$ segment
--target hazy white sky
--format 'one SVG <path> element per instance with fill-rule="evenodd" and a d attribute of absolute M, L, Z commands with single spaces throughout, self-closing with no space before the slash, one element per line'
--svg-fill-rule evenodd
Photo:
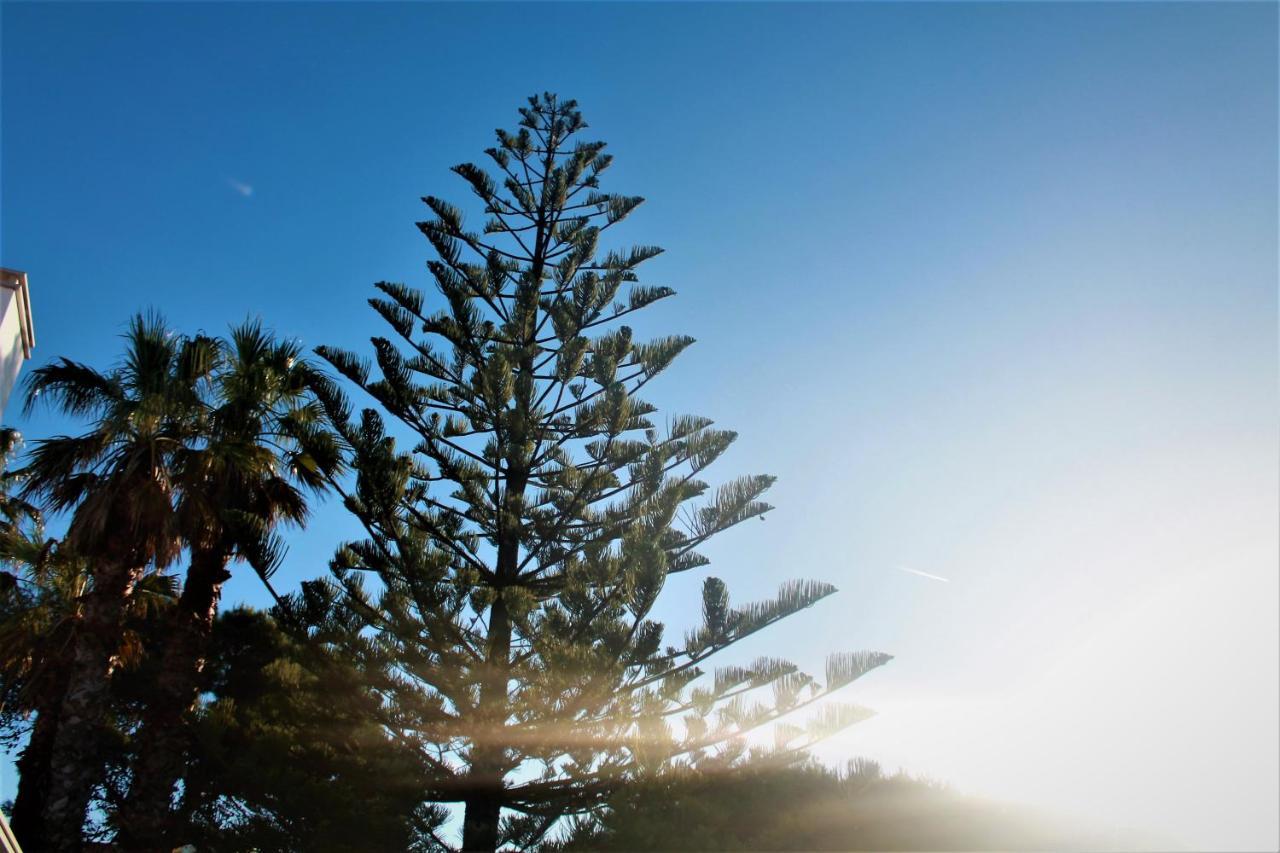
<path fill-rule="evenodd" d="M 1154 829 L 1198 849 L 1265 849 L 1275 841 L 1278 787 L 1275 671 L 1280 671 L 1276 630 L 1275 479 L 1275 458 L 1269 447 L 1260 452 L 1189 465 L 1190 448 L 1144 466 L 1115 461 L 1111 478 L 1075 477 L 1056 499 L 1036 501 L 981 528 L 984 541 L 964 550 L 947 566 L 957 577 L 950 585 L 896 581 L 890 596 L 904 603 L 914 598 L 918 638 L 890 670 L 866 682 L 856 696 L 881 711 L 880 716 L 823 748 L 827 758 L 858 752 L 1010 801 L 1028 801 L 1110 823 Z"/>

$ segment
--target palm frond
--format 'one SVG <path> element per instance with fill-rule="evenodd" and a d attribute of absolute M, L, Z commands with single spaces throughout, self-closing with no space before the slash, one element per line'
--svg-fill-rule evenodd
<path fill-rule="evenodd" d="M 120 378 L 114 374 L 104 374 L 86 365 L 61 357 L 54 363 L 33 370 L 24 381 L 25 397 L 23 414 L 30 414 L 39 403 L 55 407 L 64 414 L 76 416 L 91 416 L 98 415 L 124 399 L 124 392 Z"/>

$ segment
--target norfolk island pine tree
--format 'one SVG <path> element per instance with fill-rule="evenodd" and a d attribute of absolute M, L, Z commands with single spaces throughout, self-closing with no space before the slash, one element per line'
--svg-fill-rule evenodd
<path fill-rule="evenodd" d="M 436 197 L 423 198 L 433 217 L 417 225 L 437 254 L 427 265 L 444 307 L 430 311 L 422 291 L 383 281 L 371 303 L 395 334 L 373 338 L 374 364 L 336 347 L 317 350 L 338 372 L 370 395 L 415 445 L 403 451 L 379 411 L 369 407 L 356 414 L 336 382 L 316 387 L 347 450 L 355 481 L 334 484 L 368 536 L 340 547 L 331 565 L 333 581 L 308 591 L 343 603 L 363 623 L 349 652 L 378 674 L 384 726 L 417 747 L 437 779 L 425 800 L 462 805 L 464 850 L 532 846 L 559 818 L 597 811 L 615 786 L 675 764 L 732 763 L 743 751 L 747 733 L 819 700 L 891 658 L 879 652 L 833 654 L 822 685 L 789 662 L 768 657 L 703 673 L 712 654 L 836 592 L 827 582 L 787 581 L 773 600 L 733 607 L 724 582 L 709 576 L 702 587 L 702 623 L 677 645 L 663 645 L 664 625 L 648 617 L 667 576 L 707 565 L 697 549 L 712 536 L 771 509 L 759 500 L 774 478 L 748 475 L 712 490 L 698 477 L 736 438 L 702 417 L 671 416 L 660 430 L 638 392 L 694 341 L 680 335 L 639 343 L 619 320 L 673 294 L 671 288 L 641 284 L 636 269 L 661 251 L 651 245 L 603 251 L 600 240 L 642 203 L 642 198 L 599 191 L 599 178 L 612 161 L 602 143 L 577 140 L 586 125 L 573 101 L 547 94 L 529 99 L 516 132 L 497 131 L 492 174 L 470 163 L 454 167 L 480 201 L 486 219 L 480 232 L 466 230 L 462 210 Z M 772 753 L 787 757 L 870 714 L 857 707 L 827 701 L 805 726 L 777 722 Z M 772 691 L 768 702 L 747 695 Z"/>

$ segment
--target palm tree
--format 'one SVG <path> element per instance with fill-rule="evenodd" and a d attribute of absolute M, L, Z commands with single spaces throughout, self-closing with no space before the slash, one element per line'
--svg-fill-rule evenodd
<path fill-rule="evenodd" d="M 19 569 L 0 609 L 0 712 L 7 730 L 17 729 L 16 720 L 25 719 L 28 738 L 17 760 L 19 785 L 12 809 L 12 829 L 25 850 L 42 850 L 50 848 L 42 807 L 47 798 L 52 751 L 58 729 L 59 712 L 67 687 L 67 660 L 82 621 L 80 599 L 90 586 L 88 563 L 59 547 L 59 542 L 34 538 L 5 554 L 6 566 Z M 139 581 L 129 602 L 128 617 L 133 624 L 153 619 L 177 598 L 177 581 L 172 575 L 150 571 Z M 131 668 L 142 661 L 143 646 L 136 631 L 126 626 L 117 655 L 119 668 Z M 5 734 L 15 740 L 16 730 Z"/>
<path fill-rule="evenodd" d="M 48 782 L 48 770 L 61 702 L 66 690 L 66 653 L 78 616 L 77 598 L 85 591 L 88 578 L 77 561 L 60 559 L 55 546 L 42 540 L 42 531 L 9 529 L 2 534 L 4 559 L 10 580 L 0 614 L 0 711 L 8 737 L 19 734 L 22 722 L 32 717 L 27 741 L 18 758 L 19 787 L 11 815 L 14 832 L 27 849 L 36 850 L 46 847 L 42 815 Z"/>
<path fill-rule="evenodd" d="M 22 478 L 6 468 L 0 475 L 0 576 L 6 581 L 0 593 L 0 727 L 7 742 L 15 742 L 24 731 L 28 737 L 18 759 L 19 786 L 12 810 L 12 827 L 20 842 L 29 850 L 42 850 L 48 847 L 42 812 L 48 785 L 48 771 L 62 700 L 66 692 L 68 651 L 72 647 L 80 621 L 81 599 L 91 583 L 87 562 L 54 539 L 46 538 L 40 511 L 13 493 Z M 131 599 L 130 615 L 138 619 L 154 618 L 155 613 L 176 598 L 176 581 L 170 576 L 153 572 L 142 577 Z M 117 654 L 122 667 L 140 663 L 142 646 L 135 631 L 126 628 Z M 0 431 L 0 453 L 7 462 L 19 438 L 11 430 Z"/>
<path fill-rule="evenodd" d="M 78 596 L 78 624 L 63 664 L 66 680 L 50 751 L 43 819 L 48 832 L 48 850 L 73 851 L 80 849 L 85 810 L 100 772 L 100 735 L 108 708 L 108 681 L 118 665 L 134 590 L 151 565 L 162 569 L 182 550 L 175 511 L 174 462 L 205 428 L 206 412 L 202 399 L 217 362 L 217 342 L 202 336 L 176 337 L 157 314 L 135 316 L 126 330 L 124 360 L 107 374 L 65 358 L 34 371 L 28 379 L 27 411 L 42 399 L 69 415 L 92 418 L 90 429 L 80 436 L 59 436 L 37 442 L 23 473 L 27 478 L 22 495 L 44 499 L 52 510 L 73 512 L 65 539 L 66 547 L 90 560 L 86 590 Z"/>
<path fill-rule="evenodd" d="M 120 816 L 118 843 L 127 849 L 170 849 L 181 841 L 171 837 L 171 800 L 184 768 L 189 736 L 187 715 L 194 708 L 223 584 L 231 577 L 231 560 L 247 561 L 265 581 L 283 553 L 275 528 L 282 524 L 302 525 L 308 513 L 307 492 L 320 493 L 339 464 L 340 455 L 331 435 L 321 427 L 320 408 L 309 393 L 313 373 L 294 342 L 278 342 L 255 321 L 234 329 L 224 345 L 212 388 L 205 441 L 179 451 L 176 467 L 178 527 L 190 550 L 190 564 L 178 604 L 170 614 L 154 692 L 142 719 L 131 786 Z"/>
<path fill-rule="evenodd" d="M 23 475 L 10 469 L 10 463 L 22 442 L 22 436 L 16 429 L 0 427 L 0 537 L 7 537 L 12 533 L 20 531 L 26 523 L 42 524 L 39 509 L 15 493 L 23 482 Z M 0 590 L 7 590 L 14 576 L 8 575 L 11 581 L 0 581 L 5 586 L 0 586 Z M 8 558 L 8 553 L 0 553 L 0 558 Z"/>
<path fill-rule="evenodd" d="M 65 681 L 58 667 L 49 665 L 66 642 L 61 638 L 66 602 L 78 596 L 82 590 L 65 582 L 64 574 L 52 571 L 54 548 L 44 537 L 43 519 L 37 508 L 14 493 L 22 480 L 8 466 L 22 438 L 14 429 L 0 430 L 0 550 L 0 652 L 0 725 L 7 744 L 19 739 L 31 714 L 36 715 L 17 763 L 20 785 L 11 814 L 15 832 L 29 849 L 38 849 L 44 843 L 40 817 L 48 756 L 56 726 L 56 717 Z"/>

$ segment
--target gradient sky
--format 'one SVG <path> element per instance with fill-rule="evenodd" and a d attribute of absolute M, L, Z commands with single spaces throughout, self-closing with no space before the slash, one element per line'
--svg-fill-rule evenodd
<path fill-rule="evenodd" d="M 381 326 L 364 301 L 380 278 L 428 286 L 419 196 L 468 197 L 448 166 L 478 158 L 528 94 L 546 89 L 574 98 L 617 159 L 606 186 L 650 199 L 624 228 L 627 240 L 666 246 L 647 279 L 681 292 L 636 322 L 639 333 L 690 333 L 700 340 L 648 394 L 666 411 L 703 413 L 742 433 L 719 473 L 775 472 L 774 514 L 726 535 L 707 551 L 739 601 L 766 595 L 784 578 L 808 576 L 836 582 L 842 594 L 744 643 L 740 654 L 782 653 L 819 672 L 825 651 L 874 647 L 898 658 L 846 694 L 881 713 L 820 750 L 833 763 L 861 754 L 978 792 L 1146 829 L 1202 849 L 1274 849 L 1280 844 L 1277 374 L 1277 5 L 1269 4 L 531 5 L 27 5 L 1 5 L 0 263 L 30 272 L 39 363 L 63 355 L 106 367 L 129 313 L 154 305 L 183 331 L 215 331 L 257 315 L 283 335 L 359 349 Z M 355 527 L 332 505 L 292 545 L 279 585 L 319 575 L 335 545 Z M 694 619 L 694 578 L 679 578 L 664 596 L 661 614 L 679 631 Z M 5 419 L 33 438 L 74 427 L 44 413 L 25 420 L 12 403 Z M 231 582 L 228 601 L 264 602 L 247 577 Z M 4 768 L 0 796 L 13 796 L 12 768 Z"/>

